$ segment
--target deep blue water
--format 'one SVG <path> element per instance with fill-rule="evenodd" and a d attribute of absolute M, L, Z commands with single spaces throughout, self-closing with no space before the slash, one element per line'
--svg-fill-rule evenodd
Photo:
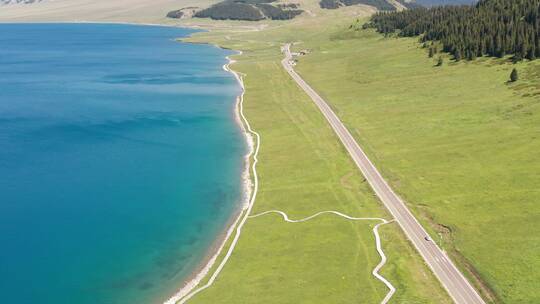
<path fill-rule="evenodd" d="M 160 27 L 101 24 L 0 24 L 0 299 L 2 303 L 79 304 L 120 304 L 158 303 L 172 294 L 199 263 L 238 206 L 241 195 L 241 174 L 246 147 L 242 135 L 234 120 L 234 102 L 240 90 L 231 74 L 221 70 L 229 52 L 211 46 L 180 43 L 172 39 L 190 34 L 190 30 Z"/>

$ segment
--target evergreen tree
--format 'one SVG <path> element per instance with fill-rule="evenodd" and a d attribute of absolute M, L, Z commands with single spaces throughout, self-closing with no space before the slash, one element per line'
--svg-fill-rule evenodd
<path fill-rule="evenodd" d="M 353 5 L 362 4 L 372 6 L 382 11 L 395 11 L 396 7 L 387 1 L 385 0 L 319 0 L 319 6 L 324 9 L 336 9 L 342 6 L 349 6 Z M 406 6 L 410 6 L 407 2 Z"/>
<path fill-rule="evenodd" d="M 511 82 L 515 82 L 518 81 L 519 77 L 518 72 L 516 68 L 514 68 L 511 73 L 510 76 L 510 80 Z"/>
<path fill-rule="evenodd" d="M 462 60 L 462 54 L 460 50 L 456 50 L 458 51 L 454 52 L 454 57 L 456 61 L 458 61 Z"/>
<path fill-rule="evenodd" d="M 442 57 L 439 57 L 437 62 L 437 66 L 439 67 L 443 65 L 444 61 Z"/>

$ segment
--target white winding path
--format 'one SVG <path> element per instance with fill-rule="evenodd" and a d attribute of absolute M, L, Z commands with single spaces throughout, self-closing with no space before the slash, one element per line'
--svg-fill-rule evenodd
<path fill-rule="evenodd" d="M 254 218 L 262 216 L 273 213 L 280 214 L 286 222 L 293 223 L 298 223 L 305 222 L 324 214 L 331 214 L 339 216 L 345 218 L 349 220 L 358 221 L 382 221 L 373 228 L 376 244 L 376 248 L 381 258 L 381 260 L 377 266 L 373 269 L 372 273 L 375 277 L 386 285 L 389 290 L 386 296 L 381 302 L 381 304 L 386 304 L 392 297 L 396 290 L 394 286 L 385 278 L 379 274 L 379 270 L 386 264 L 387 258 L 383 251 L 381 243 L 380 236 L 377 229 L 381 226 L 393 222 L 382 218 L 354 217 L 347 215 L 337 211 L 323 211 L 302 219 L 297 220 L 293 220 L 289 218 L 287 214 L 282 211 L 276 210 L 270 210 L 254 215 L 248 217 L 250 218 Z"/>
<path fill-rule="evenodd" d="M 260 134 L 253 130 L 244 114 L 243 107 L 245 88 L 242 77 L 239 73 L 231 69 L 230 65 L 235 62 L 229 58 L 229 63 L 223 67 L 225 70 L 231 72 L 235 77 L 241 86 L 242 92 L 238 100 L 239 113 L 244 127 L 249 140 L 256 139 L 248 157 L 252 156 L 253 158 L 251 169 L 253 181 L 253 186 L 250 197 L 247 204 L 243 209 L 240 215 L 235 221 L 227 233 L 225 239 L 216 253 L 202 271 L 190 282 L 176 294 L 163 304 L 183 304 L 199 293 L 211 286 L 223 269 L 233 252 L 238 242 L 244 225 L 247 219 L 256 217 L 271 213 L 278 213 L 282 215 L 285 221 L 294 223 L 307 221 L 320 215 L 329 213 L 343 217 L 349 220 L 365 220 L 382 221 L 373 228 L 375 237 L 377 250 L 381 258 L 380 262 L 371 273 L 387 286 L 389 291 L 380 304 L 386 304 L 394 294 L 396 290 L 392 284 L 377 272 L 385 265 L 387 259 L 382 249 L 378 228 L 383 225 L 393 222 L 380 218 L 360 218 L 352 217 L 336 211 L 324 211 L 300 220 L 290 220 L 284 212 L 278 211 L 267 211 L 256 215 L 250 216 L 258 191 L 258 177 L 256 167 L 258 160 L 258 155 L 261 143 L 261 138 Z M 234 227 L 236 227 L 236 232 L 225 255 L 211 276 L 207 283 L 195 289 L 212 267 L 223 250 L 233 232 Z"/>

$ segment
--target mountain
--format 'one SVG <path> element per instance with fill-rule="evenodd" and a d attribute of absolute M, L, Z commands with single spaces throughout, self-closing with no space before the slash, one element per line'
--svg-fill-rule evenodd
<path fill-rule="evenodd" d="M 0 5 L 17 4 L 28 4 L 42 1 L 40 0 L 0 0 Z"/>
<path fill-rule="evenodd" d="M 75 22 L 79 21 L 100 22 L 120 22 L 159 23 L 164 22 L 165 15 L 170 11 L 188 7 L 194 7 L 205 8 L 220 1 L 218 0 L 0 0 L 0 22 Z M 17 1 L 24 3 L 34 1 L 34 4 L 13 4 L 3 5 L 7 3 L 17 3 Z"/>
<path fill-rule="evenodd" d="M 430 7 L 434 6 L 447 5 L 455 5 L 472 4 L 477 2 L 477 0 L 320 0 L 319 4 L 321 8 L 328 9 L 336 9 L 345 6 L 357 5 L 360 4 L 372 6 L 382 11 L 389 11 L 400 10 L 408 8 L 414 8 L 420 6 Z"/>

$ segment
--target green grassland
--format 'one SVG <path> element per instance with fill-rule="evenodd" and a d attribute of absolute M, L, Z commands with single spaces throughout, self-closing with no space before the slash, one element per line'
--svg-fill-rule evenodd
<path fill-rule="evenodd" d="M 513 303 L 540 303 L 540 272 L 534 270 L 540 267 L 540 112 L 539 64 L 534 63 L 521 63 L 515 66 L 505 60 L 483 58 L 470 63 L 452 63 L 447 57 L 442 67 L 436 67 L 436 58 L 430 59 L 415 39 L 385 38 L 371 31 L 356 31 L 343 24 L 341 29 L 333 28 L 318 35 L 305 38 L 295 47 L 312 49 L 310 54 L 300 59 L 297 69 L 308 82 L 329 101 L 342 119 L 397 191 L 402 195 L 425 226 L 429 226 L 433 235 L 440 234 L 444 240 L 444 247 L 475 282 L 479 287 L 484 282 L 484 294 L 496 302 Z M 520 71 L 522 80 L 514 84 L 506 83 L 513 66 Z"/>
<path fill-rule="evenodd" d="M 279 25 L 262 32 L 236 32 L 229 30 L 198 34 L 190 41 L 215 43 L 228 48 L 243 50 L 244 54 L 234 58 L 239 61 L 233 65 L 234 69 L 245 74 L 245 112 L 254 130 L 260 133 L 262 140 L 258 167 L 260 186 L 253 214 L 273 209 L 283 210 L 293 219 L 303 218 L 324 210 L 337 210 L 353 216 L 390 217 L 378 201 L 313 103 L 295 84 L 281 67 L 280 43 L 285 34 L 292 33 L 290 28 Z M 194 297 L 189 303 L 378 303 L 387 293 L 385 286 L 370 274 L 379 261 L 371 228 L 379 222 L 353 222 L 331 215 L 325 215 L 304 223 L 287 223 L 278 215 L 272 214 L 248 220 L 236 249 L 214 285 Z M 382 272 L 397 288 L 393 303 L 450 303 L 448 297 L 394 222 L 381 228 L 382 242 L 389 259 Z M 302 20 L 291 24 L 305 30 Z"/>
<path fill-rule="evenodd" d="M 445 55 L 443 67 L 436 67 L 437 57 L 430 59 L 415 39 L 385 38 L 371 31 L 359 31 L 349 28 L 359 17 L 362 24 L 362 9 L 325 12 L 314 10 L 316 17 L 306 17 L 286 23 L 270 23 L 260 31 L 217 31 L 196 36 L 194 40 L 210 42 L 245 51 L 234 68 L 247 74 L 246 114 L 263 138 L 260 167 L 261 191 L 254 212 L 280 208 L 296 219 L 322 210 L 335 209 L 359 216 L 388 216 L 374 197 L 317 110 L 281 69 L 279 47 L 284 42 L 297 42 L 295 50 L 310 49 L 310 54 L 299 58 L 298 71 L 332 106 L 387 178 L 430 232 L 483 294 L 485 298 L 498 303 L 540 303 L 539 280 L 540 254 L 540 115 L 540 64 L 527 62 L 514 65 L 505 60 L 482 58 L 472 62 L 454 63 Z M 374 303 L 385 294 L 384 286 L 368 275 L 378 260 L 370 231 L 372 224 L 346 222 L 338 218 L 323 218 L 302 224 L 286 224 L 275 214 L 249 221 L 235 253 L 216 284 L 195 298 L 195 303 L 234 302 Z M 399 291 L 393 303 L 442 303 L 448 299 L 395 224 L 383 228 L 383 242 L 391 261 L 382 271 L 396 286 Z M 520 71 L 520 81 L 513 84 L 506 83 L 513 66 Z"/>

